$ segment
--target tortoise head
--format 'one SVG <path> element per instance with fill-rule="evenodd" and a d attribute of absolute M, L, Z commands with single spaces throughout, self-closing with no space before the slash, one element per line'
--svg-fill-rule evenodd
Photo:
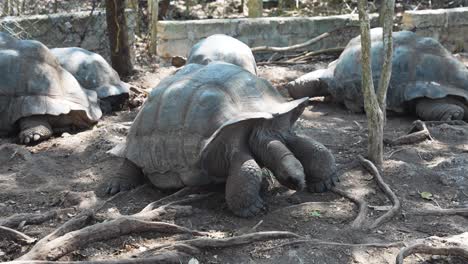
<path fill-rule="evenodd" d="M 322 69 L 310 73 L 303 76 L 287 84 L 286 87 L 290 95 L 295 99 L 305 97 L 309 97 L 326 96 L 330 95 L 329 88 L 329 82 L 330 78 L 328 69 Z"/>

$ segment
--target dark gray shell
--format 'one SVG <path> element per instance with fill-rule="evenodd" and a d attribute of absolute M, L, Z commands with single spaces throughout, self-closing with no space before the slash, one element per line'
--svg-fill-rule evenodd
<path fill-rule="evenodd" d="M 5 33 L 0 33 L 0 132 L 5 133 L 11 132 L 14 128 L 16 121 L 23 117 L 46 114 L 55 115 L 67 114 L 71 111 L 77 111 L 82 114 L 82 120 L 91 124 L 96 122 L 101 116 L 101 111 L 97 102 L 96 92 L 83 89 L 74 77 L 68 72 L 63 69 L 47 47 L 38 41 L 28 40 L 18 40 Z"/>
<path fill-rule="evenodd" d="M 213 62 L 206 66 L 195 64 L 189 64 L 174 75 L 162 81 L 158 86 L 154 88 L 135 120 L 129 132 L 126 148 L 123 155 L 141 168 L 146 175 L 170 172 L 177 175 L 185 185 L 199 185 L 216 181 L 202 169 L 202 159 L 211 147 L 218 147 L 211 143 L 227 129 L 233 129 L 237 125 L 248 120 L 267 120 L 296 109 L 302 110 L 308 98 L 288 102 L 266 81 L 235 65 L 218 62 Z"/>
<path fill-rule="evenodd" d="M 421 37 L 412 32 L 407 31 L 393 32 L 394 43 L 393 64 L 391 79 L 387 97 L 387 108 L 394 111 L 402 112 L 404 103 L 420 97 L 435 98 L 442 98 L 449 95 L 458 96 L 468 101 L 468 69 L 437 41 L 431 38 Z M 340 101 L 348 100 L 355 101 L 362 101 L 361 82 L 361 56 L 360 37 L 356 37 L 350 41 L 346 48 L 337 61 L 330 64 L 329 70 L 333 71 L 334 78 L 329 92 Z M 377 89 L 383 63 L 383 57 L 382 32 L 380 28 L 371 29 L 372 46 L 371 50 L 374 85 Z"/>
<path fill-rule="evenodd" d="M 232 37 L 221 34 L 215 34 L 200 41 L 193 46 L 187 60 L 187 64 L 193 63 L 205 65 L 214 61 L 219 61 L 233 64 L 243 68 L 252 73 L 257 74 L 256 62 L 253 54 L 250 48 L 242 42 Z"/>
<path fill-rule="evenodd" d="M 61 66 L 72 74 L 84 88 L 96 91 L 99 98 L 103 98 L 123 94 L 129 94 L 129 85 L 121 81 L 118 74 L 107 62 L 101 55 L 78 47 L 70 47 L 68 48 L 57 48 L 51 49 L 52 53 L 56 56 Z"/>

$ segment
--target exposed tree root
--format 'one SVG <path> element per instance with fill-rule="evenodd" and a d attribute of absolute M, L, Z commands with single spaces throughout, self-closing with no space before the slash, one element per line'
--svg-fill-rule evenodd
<path fill-rule="evenodd" d="M 351 224 L 351 228 L 354 229 L 362 229 L 365 224 L 368 210 L 368 204 L 362 199 L 356 197 L 349 193 L 339 189 L 335 187 L 334 186 L 331 190 L 335 193 L 346 198 L 350 200 L 358 206 L 358 213 L 356 217 Z"/>
<path fill-rule="evenodd" d="M 433 140 L 433 139 L 425 123 L 420 120 L 416 120 L 415 122 L 414 120 L 412 127 L 408 133 L 408 134 L 389 141 L 387 143 L 394 146 L 396 145 L 413 144 L 421 142 L 427 140 Z"/>
<path fill-rule="evenodd" d="M 44 245 L 36 250 L 32 250 L 28 253 L 20 258 L 20 260 L 35 259 L 44 259 L 55 260 L 92 242 L 107 240 L 134 233 L 149 232 L 156 232 L 173 234 L 180 233 L 188 233 L 194 235 L 204 235 L 204 233 L 188 229 L 177 225 L 161 222 L 155 222 L 143 221 L 130 217 L 120 217 L 120 218 L 106 222 L 96 224 L 66 234 Z"/>
<path fill-rule="evenodd" d="M 400 247 L 405 246 L 403 242 L 381 243 L 365 243 L 361 244 L 343 243 L 339 242 L 327 241 L 316 239 L 305 239 L 303 240 L 295 240 L 281 244 L 276 246 L 263 249 L 260 251 L 267 251 L 283 247 L 296 245 L 301 244 L 306 244 L 304 243 L 315 245 L 331 246 L 338 247 L 366 247 L 383 248 Z"/>
<path fill-rule="evenodd" d="M 71 208 L 65 209 L 58 209 L 43 213 L 26 213 L 16 214 L 4 219 L 0 219 L 0 225 L 12 228 L 18 227 L 23 221 L 25 225 L 36 225 L 41 224 L 47 221 L 55 218 L 62 214 L 70 213 L 75 211 L 75 209 Z"/>
<path fill-rule="evenodd" d="M 80 261 L 58 261 L 36 260 L 22 260 L 7 262 L 4 264 L 152 264 L 156 263 L 161 264 L 174 264 L 187 263 L 188 259 L 187 255 L 181 252 L 171 251 L 167 251 L 152 257 L 144 258 L 126 259 L 104 260 Z"/>
<path fill-rule="evenodd" d="M 373 229 L 379 226 L 383 223 L 388 221 L 396 215 L 400 211 L 401 207 L 400 201 L 393 191 L 390 188 L 383 180 L 378 170 L 372 162 L 366 159 L 359 155 L 359 159 L 363 167 L 364 167 L 373 175 L 377 182 L 379 186 L 390 200 L 393 204 L 391 209 L 384 214 L 378 218 L 371 224 L 369 225 L 369 229 Z"/>
<path fill-rule="evenodd" d="M 458 215 L 466 217 L 468 217 L 468 208 L 452 208 L 448 209 L 440 208 L 434 208 L 432 209 L 418 209 L 408 212 L 408 214 L 417 215 L 435 215 L 439 216 L 452 215 Z"/>
<path fill-rule="evenodd" d="M 410 255 L 418 253 L 423 254 L 438 255 L 455 256 L 464 257 L 468 262 L 468 231 L 459 235 L 448 237 L 438 237 L 434 236 L 423 239 L 417 240 L 409 246 L 405 247 L 401 249 L 396 258 L 396 264 L 403 264 L 404 258 Z"/>
<path fill-rule="evenodd" d="M 212 194 L 205 194 L 191 197 L 173 202 L 153 209 L 148 206 L 138 213 L 128 216 L 120 216 L 112 220 L 85 227 L 92 219 L 98 219 L 95 215 L 96 210 L 88 210 L 71 219 L 52 233 L 42 239 L 27 253 L 18 259 L 21 260 L 55 260 L 90 243 L 119 237 L 123 235 L 148 231 L 154 231 L 162 233 L 188 233 L 194 235 L 204 235 L 204 233 L 195 231 L 179 226 L 162 222 L 148 222 L 150 221 L 159 220 L 162 216 L 170 213 L 177 214 L 191 214 L 193 209 L 189 206 L 180 206 L 176 205 L 190 202 L 205 198 Z M 102 206 L 97 207 L 102 209 Z"/>
<path fill-rule="evenodd" d="M 215 248 L 223 248 L 244 245 L 256 242 L 263 241 L 273 240 L 278 239 L 297 238 L 301 238 L 301 236 L 297 234 L 291 232 L 283 231 L 264 231 L 262 232 L 257 232 L 236 236 L 224 238 L 199 238 L 187 240 L 161 245 L 155 248 L 151 249 L 151 252 L 162 250 L 171 250 L 183 248 L 188 248 L 193 250 L 193 248 L 198 250 L 202 249 Z"/>
<path fill-rule="evenodd" d="M 29 236 L 28 236 L 23 233 L 7 227 L 1 226 L 0 227 L 0 237 L 4 238 L 5 239 L 12 240 L 19 243 L 24 244 L 30 244 L 35 242 L 37 240 L 33 238 Z"/>
<path fill-rule="evenodd" d="M 427 121 L 423 122 L 428 126 L 430 127 L 433 126 L 438 126 L 444 124 L 456 126 L 464 126 L 468 125 L 465 121 L 461 120 L 451 120 L 449 121 Z"/>

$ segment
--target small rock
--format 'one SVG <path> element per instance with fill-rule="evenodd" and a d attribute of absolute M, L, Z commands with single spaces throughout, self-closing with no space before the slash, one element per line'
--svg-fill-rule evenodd
<path fill-rule="evenodd" d="M 185 57 L 179 56 L 173 56 L 171 60 L 171 64 L 176 67 L 181 67 L 185 65 L 187 60 Z"/>
<path fill-rule="evenodd" d="M 72 135 L 66 132 L 62 133 L 61 136 L 62 138 L 66 138 L 71 136 Z"/>
<path fill-rule="evenodd" d="M 199 261 L 197 259 L 193 258 L 191 258 L 188 263 L 189 264 L 199 264 Z"/>

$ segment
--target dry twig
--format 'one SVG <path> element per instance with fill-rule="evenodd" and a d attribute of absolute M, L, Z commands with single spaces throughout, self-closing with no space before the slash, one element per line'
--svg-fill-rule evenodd
<path fill-rule="evenodd" d="M 66 209 L 58 209 L 43 213 L 26 213 L 16 214 L 4 219 L 0 219 L 0 225 L 12 228 L 19 226 L 23 221 L 25 225 L 36 225 L 41 224 L 49 220 L 53 219 L 62 214 L 71 213 L 76 211 L 72 208 L 68 208 Z"/>
<path fill-rule="evenodd" d="M 389 145 L 393 145 L 413 144 L 421 142 L 427 140 L 433 140 L 433 139 L 425 123 L 420 120 L 415 120 L 417 121 L 414 121 L 411 129 L 408 133 L 408 134 L 400 137 L 389 142 Z"/>
<path fill-rule="evenodd" d="M 251 48 L 252 52 L 266 52 L 270 51 L 275 52 L 282 52 L 295 50 L 309 46 L 322 40 L 330 36 L 331 36 L 331 32 L 326 32 L 303 43 L 285 47 L 280 47 L 262 46 Z"/>
<path fill-rule="evenodd" d="M 3 237 L 1 238 L 12 240 L 19 243 L 24 244 L 30 244 L 35 242 L 37 240 L 33 238 L 24 234 L 24 233 L 18 231 L 7 227 L 1 226 L 0 227 L 0 237 Z"/>

